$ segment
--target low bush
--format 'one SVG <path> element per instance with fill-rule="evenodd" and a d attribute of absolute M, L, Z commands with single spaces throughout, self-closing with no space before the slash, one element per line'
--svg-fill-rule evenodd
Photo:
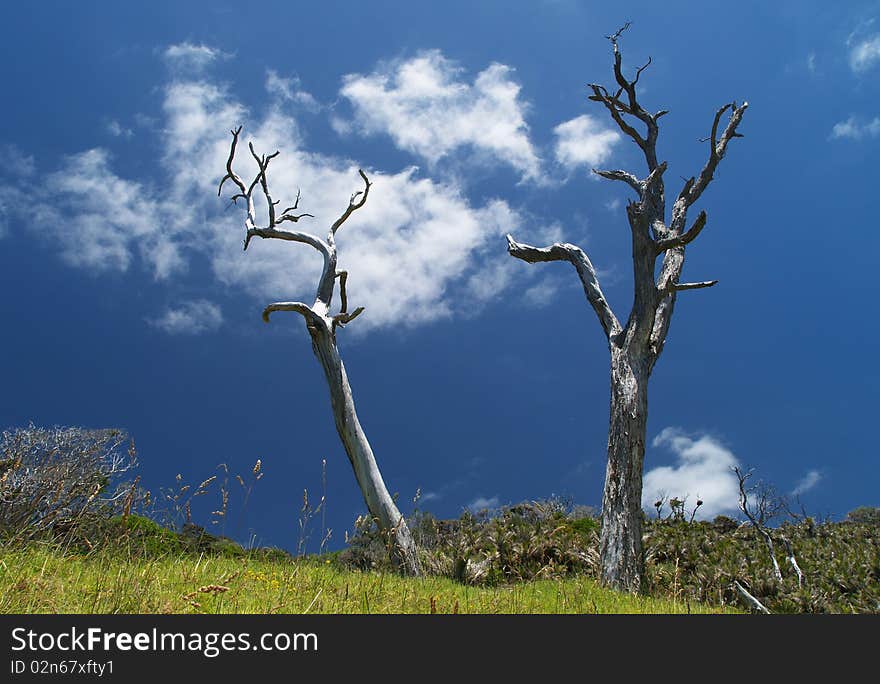
<path fill-rule="evenodd" d="M 495 511 L 466 512 L 457 520 L 438 520 L 429 513 L 417 512 L 408 523 L 418 546 L 423 566 L 430 574 L 454 578 L 469 584 L 495 584 L 543 578 L 556 578 L 576 574 L 593 574 L 597 562 L 596 547 L 597 520 L 585 516 L 561 499 L 547 499 L 503 507 Z M 338 555 L 337 561 L 348 567 L 363 569 L 386 569 L 391 566 L 386 540 L 368 519 L 360 518 L 347 548 Z"/>
<path fill-rule="evenodd" d="M 783 582 L 777 581 L 765 542 L 752 526 L 721 515 L 710 522 L 671 516 L 662 520 L 645 520 L 646 592 L 655 596 L 666 596 L 680 602 L 694 601 L 741 607 L 746 606 L 734 586 L 736 580 L 772 612 L 847 613 L 880 613 L 880 529 L 876 525 L 854 521 L 817 523 L 809 517 L 768 529 L 777 541 L 776 555 L 783 574 Z M 575 515 L 575 509 L 555 499 L 520 504 L 475 514 L 468 512 L 454 520 L 438 520 L 427 513 L 418 513 L 409 521 L 426 573 L 452 578 L 467 584 L 494 585 L 538 578 L 583 575 L 598 578 L 598 518 Z M 375 526 L 362 517 L 348 545 L 333 561 L 348 567 L 366 570 L 391 568 L 387 547 Z M 801 584 L 793 567 L 787 562 L 783 537 L 789 541 L 804 578 Z"/>
<path fill-rule="evenodd" d="M 40 428 L 32 426 L 5 431 L 0 438 L 0 537 L 30 537 L 70 526 L 90 515 L 107 516 L 131 506 L 135 486 L 122 479 L 137 464 L 134 448 L 123 431 L 115 429 L 90 430 L 81 428 Z"/>

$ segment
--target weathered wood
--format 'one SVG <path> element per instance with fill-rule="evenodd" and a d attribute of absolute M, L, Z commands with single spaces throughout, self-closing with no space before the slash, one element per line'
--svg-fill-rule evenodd
<path fill-rule="evenodd" d="M 783 579 L 780 567 L 777 560 L 775 553 L 774 541 L 770 532 L 763 523 L 754 516 L 748 504 L 748 496 L 745 484 L 752 474 L 751 472 L 743 473 L 738 466 L 733 466 L 732 469 L 738 479 L 739 491 L 739 505 L 740 509 L 752 525 L 759 533 L 762 537 L 767 547 L 769 556 L 774 570 L 774 575 L 777 581 L 781 583 Z M 797 569 L 800 578 L 800 570 L 795 560 L 794 565 Z M 791 558 L 794 557 L 792 552 Z"/>
<path fill-rule="evenodd" d="M 602 103 L 623 133 L 630 137 L 643 152 L 649 175 L 643 178 L 624 170 L 593 170 L 600 177 L 626 183 L 639 197 L 627 205 L 626 212 L 631 234 L 634 289 L 633 303 L 626 325 L 622 327 L 603 294 L 595 270 L 584 252 L 574 245 L 559 243 L 542 248 L 521 244 L 508 235 L 508 253 L 526 262 L 569 261 L 578 271 L 586 295 L 608 339 L 611 361 L 611 392 L 606 475 L 601 517 L 600 562 L 602 580 L 611 586 L 636 592 L 641 590 L 644 567 L 641 500 L 647 413 L 647 393 L 650 374 L 665 344 L 678 292 L 710 287 L 718 281 L 680 283 L 686 248 L 700 235 L 707 221 L 702 211 L 689 230 L 685 230 L 688 209 L 694 204 L 711 181 L 731 139 L 742 136 L 736 131 L 748 105 L 727 104 L 716 111 L 711 130 L 709 158 L 699 175 L 687 180 L 673 207 L 671 221 L 666 223 L 664 172 L 668 164 L 657 159 L 658 120 L 667 113 L 666 109 L 653 114 L 643 108 L 637 97 L 636 83 L 651 61 L 640 67 L 631 81 L 624 76 L 618 40 L 629 24 L 609 37 L 613 47 L 616 93 L 592 83 L 590 100 Z M 731 116 L 719 139 L 718 134 L 722 116 L 729 111 Z M 663 257 L 659 276 L 655 277 L 657 259 Z M 644 124 L 644 134 L 636 129 Z"/>
<path fill-rule="evenodd" d="M 641 591 L 643 552 L 641 525 L 642 472 L 644 457 L 647 414 L 647 397 L 648 370 L 643 359 L 613 344 L 611 354 L 611 393 L 606 475 L 601 512 L 600 567 L 602 579 L 616 587 L 635 592 Z"/>
<path fill-rule="evenodd" d="M 749 592 L 736 580 L 734 580 L 734 586 L 749 606 L 755 610 L 764 614 L 770 614 L 770 611 L 755 597 Z"/>
<path fill-rule="evenodd" d="M 354 472 L 369 513 L 388 540 L 394 564 L 405 574 L 417 576 L 422 573 L 415 543 L 403 517 L 386 487 L 371 447 L 358 418 L 348 377 L 336 344 L 336 331 L 364 312 L 362 306 L 349 313 L 346 287 L 348 272 L 337 270 L 336 233 L 349 217 L 366 203 L 372 183 L 363 171 L 359 170 L 365 189 L 352 194 L 346 209 L 330 227 L 325 240 L 306 232 L 277 229 L 277 225 L 286 221 L 295 222 L 311 214 L 293 214 L 298 208 L 300 196 L 298 191 L 296 202 L 277 218 L 268 186 L 267 169 L 270 162 L 277 154 L 258 156 L 250 144 L 250 150 L 259 167 L 256 177 L 249 187 L 233 170 L 232 165 L 241 127 L 232 131 L 233 138 L 226 168 L 227 174 L 220 183 L 219 194 L 226 180 L 231 180 L 240 192 L 231 199 L 245 198 L 247 205 L 245 251 L 253 237 L 301 242 L 314 248 L 323 256 L 324 264 L 312 306 L 301 302 L 276 302 L 265 307 L 262 317 L 268 323 L 273 312 L 294 312 L 302 315 L 311 338 L 313 351 L 322 367 L 328 386 L 336 428 Z M 258 183 L 268 202 L 268 226 L 258 227 L 254 208 L 253 193 Z M 340 284 L 341 311 L 335 315 L 329 312 L 337 279 Z"/>

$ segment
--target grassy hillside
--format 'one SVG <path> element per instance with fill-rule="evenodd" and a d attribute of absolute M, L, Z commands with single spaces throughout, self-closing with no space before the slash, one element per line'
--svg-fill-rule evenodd
<path fill-rule="evenodd" d="M 784 580 L 776 581 L 766 546 L 752 528 L 722 516 L 712 523 L 672 519 L 647 521 L 645 531 L 647 596 L 634 597 L 605 589 L 597 584 L 597 519 L 564 509 L 552 502 L 529 502 L 479 516 L 466 514 L 457 520 L 437 520 L 424 513 L 411 520 L 428 577 L 407 579 L 393 574 L 382 539 L 370 525 L 362 526 L 343 552 L 299 558 L 274 548 L 247 550 L 227 538 L 213 536 L 190 524 L 177 533 L 141 516 L 82 516 L 72 527 L 56 526 L 54 534 L 0 541 L 0 612 L 7 613 L 431 613 L 670 613 L 740 611 L 745 607 L 733 584 L 737 580 L 773 612 L 880 613 L 880 527 L 875 522 L 816 523 L 808 519 L 774 529 L 775 537 L 789 539 L 805 578 L 800 583 L 781 550 L 777 554 Z"/>
<path fill-rule="evenodd" d="M 30 426 L 0 435 L 0 612 L 173 612 L 477 612 L 506 613 L 607 612 L 664 613 L 743 609 L 742 586 L 773 612 L 880 613 L 880 508 L 866 506 L 852 511 L 844 523 L 822 522 L 788 512 L 783 526 L 767 529 L 766 522 L 787 509 L 784 500 L 757 486 L 759 519 L 750 519 L 774 538 L 781 577 L 776 576 L 767 547 L 753 526 L 720 516 L 712 522 L 693 522 L 679 499 L 669 499 L 670 515 L 645 521 L 644 536 L 646 564 L 643 588 L 648 596 L 634 597 L 605 590 L 597 585 L 599 521 L 593 510 L 559 498 L 525 502 L 475 514 L 466 512 L 456 520 L 439 520 L 419 510 L 408 520 L 426 577 L 418 580 L 397 577 L 390 566 L 387 541 L 368 518 L 359 518 L 346 550 L 321 557 L 294 558 L 278 549 L 246 550 L 231 540 L 209 534 L 191 522 L 193 501 L 219 486 L 219 507 L 210 514 L 212 523 L 227 519 L 231 481 L 240 483 L 244 506 L 256 482 L 264 476 L 259 459 L 245 479 L 225 470 L 193 487 L 177 478 L 176 488 L 161 491 L 158 500 L 123 477 L 136 463 L 134 446 L 120 430 L 47 429 Z M 305 495 L 301 513 L 299 550 L 306 527 L 324 505 L 324 496 L 314 508 Z M 802 573 L 786 558 L 790 548 Z M 164 519 L 173 529 L 160 526 L 154 519 Z"/>
<path fill-rule="evenodd" d="M 645 587 L 649 595 L 667 597 L 679 603 L 687 601 L 739 607 L 746 605 L 734 585 L 737 581 L 774 613 L 880 613 L 880 525 L 876 520 L 818 523 L 807 517 L 769 529 L 775 541 L 775 554 L 783 579 L 777 581 L 765 542 L 752 526 L 720 515 L 714 522 L 692 522 L 680 515 L 661 519 L 646 520 L 644 531 L 646 562 Z M 515 583 L 540 578 L 598 577 L 598 519 L 554 500 L 536 502 L 526 502 L 481 515 L 466 514 L 456 520 L 436 520 L 427 513 L 414 517 L 411 528 L 420 546 L 424 565 L 430 572 L 475 585 Z M 362 529 L 340 558 L 352 567 L 382 567 L 385 550 L 374 529 Z M 804 577 L 800 580 L 787 558 L 785 541 L 789 542 Z"/>
<path fill-rule="evenodd" d="M 603 589 L 593 580 L 584 576 L 483 587 L 470 586 L 441 576 L 409 580 L 386 572 L 347 570 L 329 558 L 295 559 L 278 554 L 228 554 L 182 552 L 151 557 L 108 549 L 90 552 L 64 551 L 56 544 L 33 543 L 0 546 L 0 613 L 514 613 L 658 613 L 723 612 L 720 608 L 683 600 L 635 597 Z"/>

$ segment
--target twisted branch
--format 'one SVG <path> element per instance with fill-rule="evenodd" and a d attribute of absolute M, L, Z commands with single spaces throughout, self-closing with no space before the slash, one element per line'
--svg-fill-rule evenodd
<path fill-rule="evenodd" d="M 306 320 L 307 324 L 318 322 L 322 322 L 321 317 L 313 311 L 311 307 L 301 302 L 277 302 L 266 306 L 262 313 L 263 322 L 269 323 L 271 313 L 279 311 L 292 311 L 301 314 Z"/>
<path fill-rule="evenodd" d="M 364 182 L 365 186 L 364 190 L 356 192 L 351 196 L 348 206 L 345 211 L 334 223 L 331 228 L 331 234 L 335 234 L 342 225 L 350 216 L 353 212 L 361 208 L 366 203 L 370 188 L 372 184 L 362 169 L 357 170 Z M 359 196 L 360 198 L 357 202 L 355 201 Z"/>
<path fill-rule="evenodd" d="M 748 105 L 747 101 L 738 107 L 735 101 L 724 105 L 717 110 L 714 116 L 709 139 L 710 146 L 709 157 L 700 173 L 696 178 L 692 177 L 687 180 L 676 201 L 673 211 L 673 225 L 683 224 L 686 210 L 697 201 L 713 179 L 714 172 L 725 153 L 728 145 L 732 139 L 745 137 L 737 131 Z M 721 118 L 727 110 L 732 110 L 728 122 L 719 141 L 718 132 Z"/>
<path fill-rule="evenodd" d="M 593 173 L 607 179 L 621 181 L 630 186 L 635 192 L 641 196 L 643 188 L 642 183 L 636 176 L 628 172 L 621 170 L 602 170 L 592 169 Z"/>
<path fill-rule="evenodd" d="M 764 539 L 773 567 L 775 579 L 781 583 L 783 580 L 780 568 L 775 555 L 774 545 L 772 537 L 766 527 L 754 517 L 748 506 L 748 499 L 745 484 L 748 479 L 752 476 L 752 471 L 745 473 L 741 472 L 738 466 L 733 466 L 732 469 L 738 478 L 739 490 L 739 507 L 749 520 L 754 528 L 759 532 Z"/>
<path fill-rule="evenodd" d="M 278 302 L 268 305 L 262 313 L 263 320 L 269 322 L 271 313 L 278 311 L 293 311 L 304 316 L 309 326 L 322 324 L 332 330 L 345 325 L 362 313 L 365 308 L 359 307 L 349 314 L 346 286 L 348 272 L 336 270 L 337 254 L 335 234 L 346 220 L 366 203 L 371 183 L 362 169 L 358 171 L 364 182 L 364 190 L 356 192 L 350 197 L 346 210 L 331 226 L 325 239 L 303 231 L 278 229 L 278 225 L 285 222 L 296 223 L 304 217 L 315 217 L 309 213 L 298 213 L 302 190 L 298 189 L 293 205 L 276 214 L 276 207 L 281 202 L 273 200 L 269 187 L 267 170 L 271 161 L 279 155 L 278 151 L 268 155 L 258 155 L 252 142 L 247 145 L 258 167 L 258 172 L 249 187 L 232 168 L 242 127 L 231 130 L 232 140 L 226 166 L 226 173 L 219 183 L 218 192 L 220 197 L 225 182 L 230 179 L 239 191 L 231 197 L 233 202 L 240 198 L 247 200 L 246 232 L 243 249 L 247 250 L 252 238 L 277 239 L 307 244 L 320 252 L 324 259 L 324 267 L 318 285 L 314 304 L 310 306 L 301 302 Z M 257 226 L 253 197 L 258 183 L 266 199 L 268 208 L 268 224 L 264 227 Z M 339 314 L 330 317 L 329 309 L 337 277 L 340 281 L 341 309 Z"/>
<path fill-rule="evenodd" d="M 508 233 L 507 238 L 509 255 L 530 263 L 557 261 L 567 261 L 573 265 L 578 273 L 588 300 L 598 317 L 607 338 L 617 334 L 621 331 L 621 326 L 605 297 L 601 289 L 596 271 L 586 253 L 577 246 L 566 243 L 556 243 L 548 247 L 539 248 L 517 242 Z"/>
<path fill-rule="evenodd" d="M 701 211 L 691 228 L 685 232 L 679 235 L 662 239 L 655 242 L 655 247 L 658 254 L 670 249 L 685 246 L 691 242 L 698 236 L 705 226 L 707 218 L 706 211 Z"/>

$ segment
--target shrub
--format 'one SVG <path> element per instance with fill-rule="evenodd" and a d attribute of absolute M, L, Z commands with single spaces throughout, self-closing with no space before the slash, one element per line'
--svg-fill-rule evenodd
<path fill-rule="evenodd" d="M 829 522 L 818 524 L 806 517 L 795 524 L 787 523 L 768 530 L 777 542 L 776 556 L 783 574 L 783 582 L 776 581 L 767 548 L 757 531 L 751 525 L 734 528 L 716 523 L 677 521 L 653 521 L 646 527 L 647 585 L 652 593 L 715 603 L 744 605 L 733 586 L 734 579 L 739 581 L 772 612 L 880 612 L 880 536 L 878 528 L 862 524 Z M 785 560 L 785 547 L 780 541 L 783 536 L 790 541 L 798 563 L 806 576 L 801 586 L 795 573 Z"/>
<path fill-rule="evenodd" d="M 584 509 L 573 510 L 569 503 L 557 498 L 531 501 L 475 514 L 467 511 L 460 518 L 452 520 L 438 520 L 428 513 L 418 512 L 407 522 L 420 551 L 423 568 L 431 574 L 451 577 L 470 584 L 492 584 L 594 572 L 597 560 L 595 548 L 599 523 L 595 518 L 587 517 Z M 375 526 L 368 519 L 360 518 L 348 546 L 338 557 L 337 561 L 349 567 L 363 569 L 389 569 L 387 546 Z"/>
<path fill-rule="evenodd" d="M 846 522 L 869 525 L 880 526 L 880 507 L 862 506 L 849 512 L 846 518 Z"/>
<path fill-rule="evenodd" d="M 68 526 L 88 513 L 99 510 L 119 510 L 132 501 L 125 494 L 135 491 L 131 485 L 119 481 L 121 476 L 135 466 L 136 458 L 133 443 L 126 449 L 127 437 L 123 431 L 116 429 L 91 430 L 80 428 L 39 428 L 32 425 L 3 432 L 0 441 L 0 536 L 30 535 Z"/>

